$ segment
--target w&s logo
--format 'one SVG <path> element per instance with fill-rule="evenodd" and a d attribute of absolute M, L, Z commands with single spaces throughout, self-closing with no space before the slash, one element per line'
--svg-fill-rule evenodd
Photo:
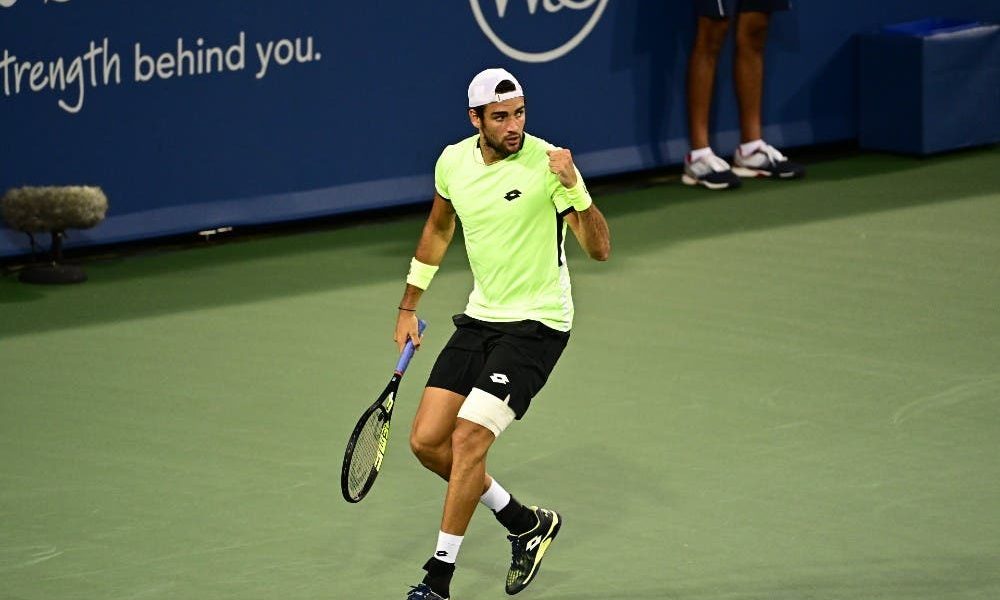
<path fill-rule="evenodd" d="M 609 0 L 469 0 L 472 11 L 479 26 L 488 39 L 502 52 L 509 57 L 524 62 L 549 62 L 566 55 L 579 45 L 591 32 L 600 20 Z"/>

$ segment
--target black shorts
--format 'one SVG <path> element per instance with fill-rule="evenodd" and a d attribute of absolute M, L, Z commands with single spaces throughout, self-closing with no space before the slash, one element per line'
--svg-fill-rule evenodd
<path fill-rule="evenodd" d="M 761 12 L 768 13 L 791 9 L 791 0 L 694 0 L 695 10 L 697 16 L 722 19 L 727 18 L 736 12 Z"/>
<path fill-rule="evenodd" d="M 453 316 L 456 330 L 438 357 L 431 371 L 426 386 L 446 389 L 466 397 L 476 387 L 506 401 L 520 420 L 529 407 L 531 400 L 543 387 L 568 341 L 570 333 L 557 331 L 538 322 L 529 320 L 509 323 L 484 322 L 462 314 Z"/>

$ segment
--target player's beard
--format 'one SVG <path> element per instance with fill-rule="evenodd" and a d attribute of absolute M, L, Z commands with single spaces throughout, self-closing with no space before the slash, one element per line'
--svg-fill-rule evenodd
<path fill-rule="evenodd" d="M 522 148 L 524 140 L 524 135 L 522 132 L 519 136 L 517 145 L 514 150 L 509 150 L 505 143 L 504 138 L 496 139 L 492 137 L 484 131 L 482 137 L 488 147 L 501 159 L 503 159 L 517 152 Z"/>

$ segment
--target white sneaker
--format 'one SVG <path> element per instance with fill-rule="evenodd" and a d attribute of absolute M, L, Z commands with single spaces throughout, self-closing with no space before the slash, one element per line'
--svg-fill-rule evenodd
<path fill-rule="evenodd" d="M 742 181 L 736 176 L 728 163 L 713 153 L 692 161 L 690 153 L 685 156 L 684 171 L 682 182 L 687 185 L 701 185 L 712 190 L 721 190 L 739 187 Z"/>
<path fill-rule="evenodd" d="M 764 142 L 760 147 L 746 156 L 742 155 L 741 147 L 737 146 L 733 160 L 734 166 L 732 170 L 738 177 L 773 177 L 781 179 L 792 179 L 804 176 L 805 170 L 803 166 L 790 162 L 779 150 Z"/>

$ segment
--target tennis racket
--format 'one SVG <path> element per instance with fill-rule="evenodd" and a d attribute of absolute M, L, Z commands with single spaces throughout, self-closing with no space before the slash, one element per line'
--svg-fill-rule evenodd
<path fill-rule="evenodd" d="M 363 499 L 373 485 L 382 465 L 389 437 L 391 417 L 400 382 L 415 351 L 412 340 L 408 340 L 400 356 L 391 379 L 376 401 L 366 410 L 357 423 L 348 442 L 342 467 L 341 482 L 343 496 L 348 502 L 356 503 Z M 426 327 L 426 322 L 418 319 L 418 330 L 421 335 Z"/>

